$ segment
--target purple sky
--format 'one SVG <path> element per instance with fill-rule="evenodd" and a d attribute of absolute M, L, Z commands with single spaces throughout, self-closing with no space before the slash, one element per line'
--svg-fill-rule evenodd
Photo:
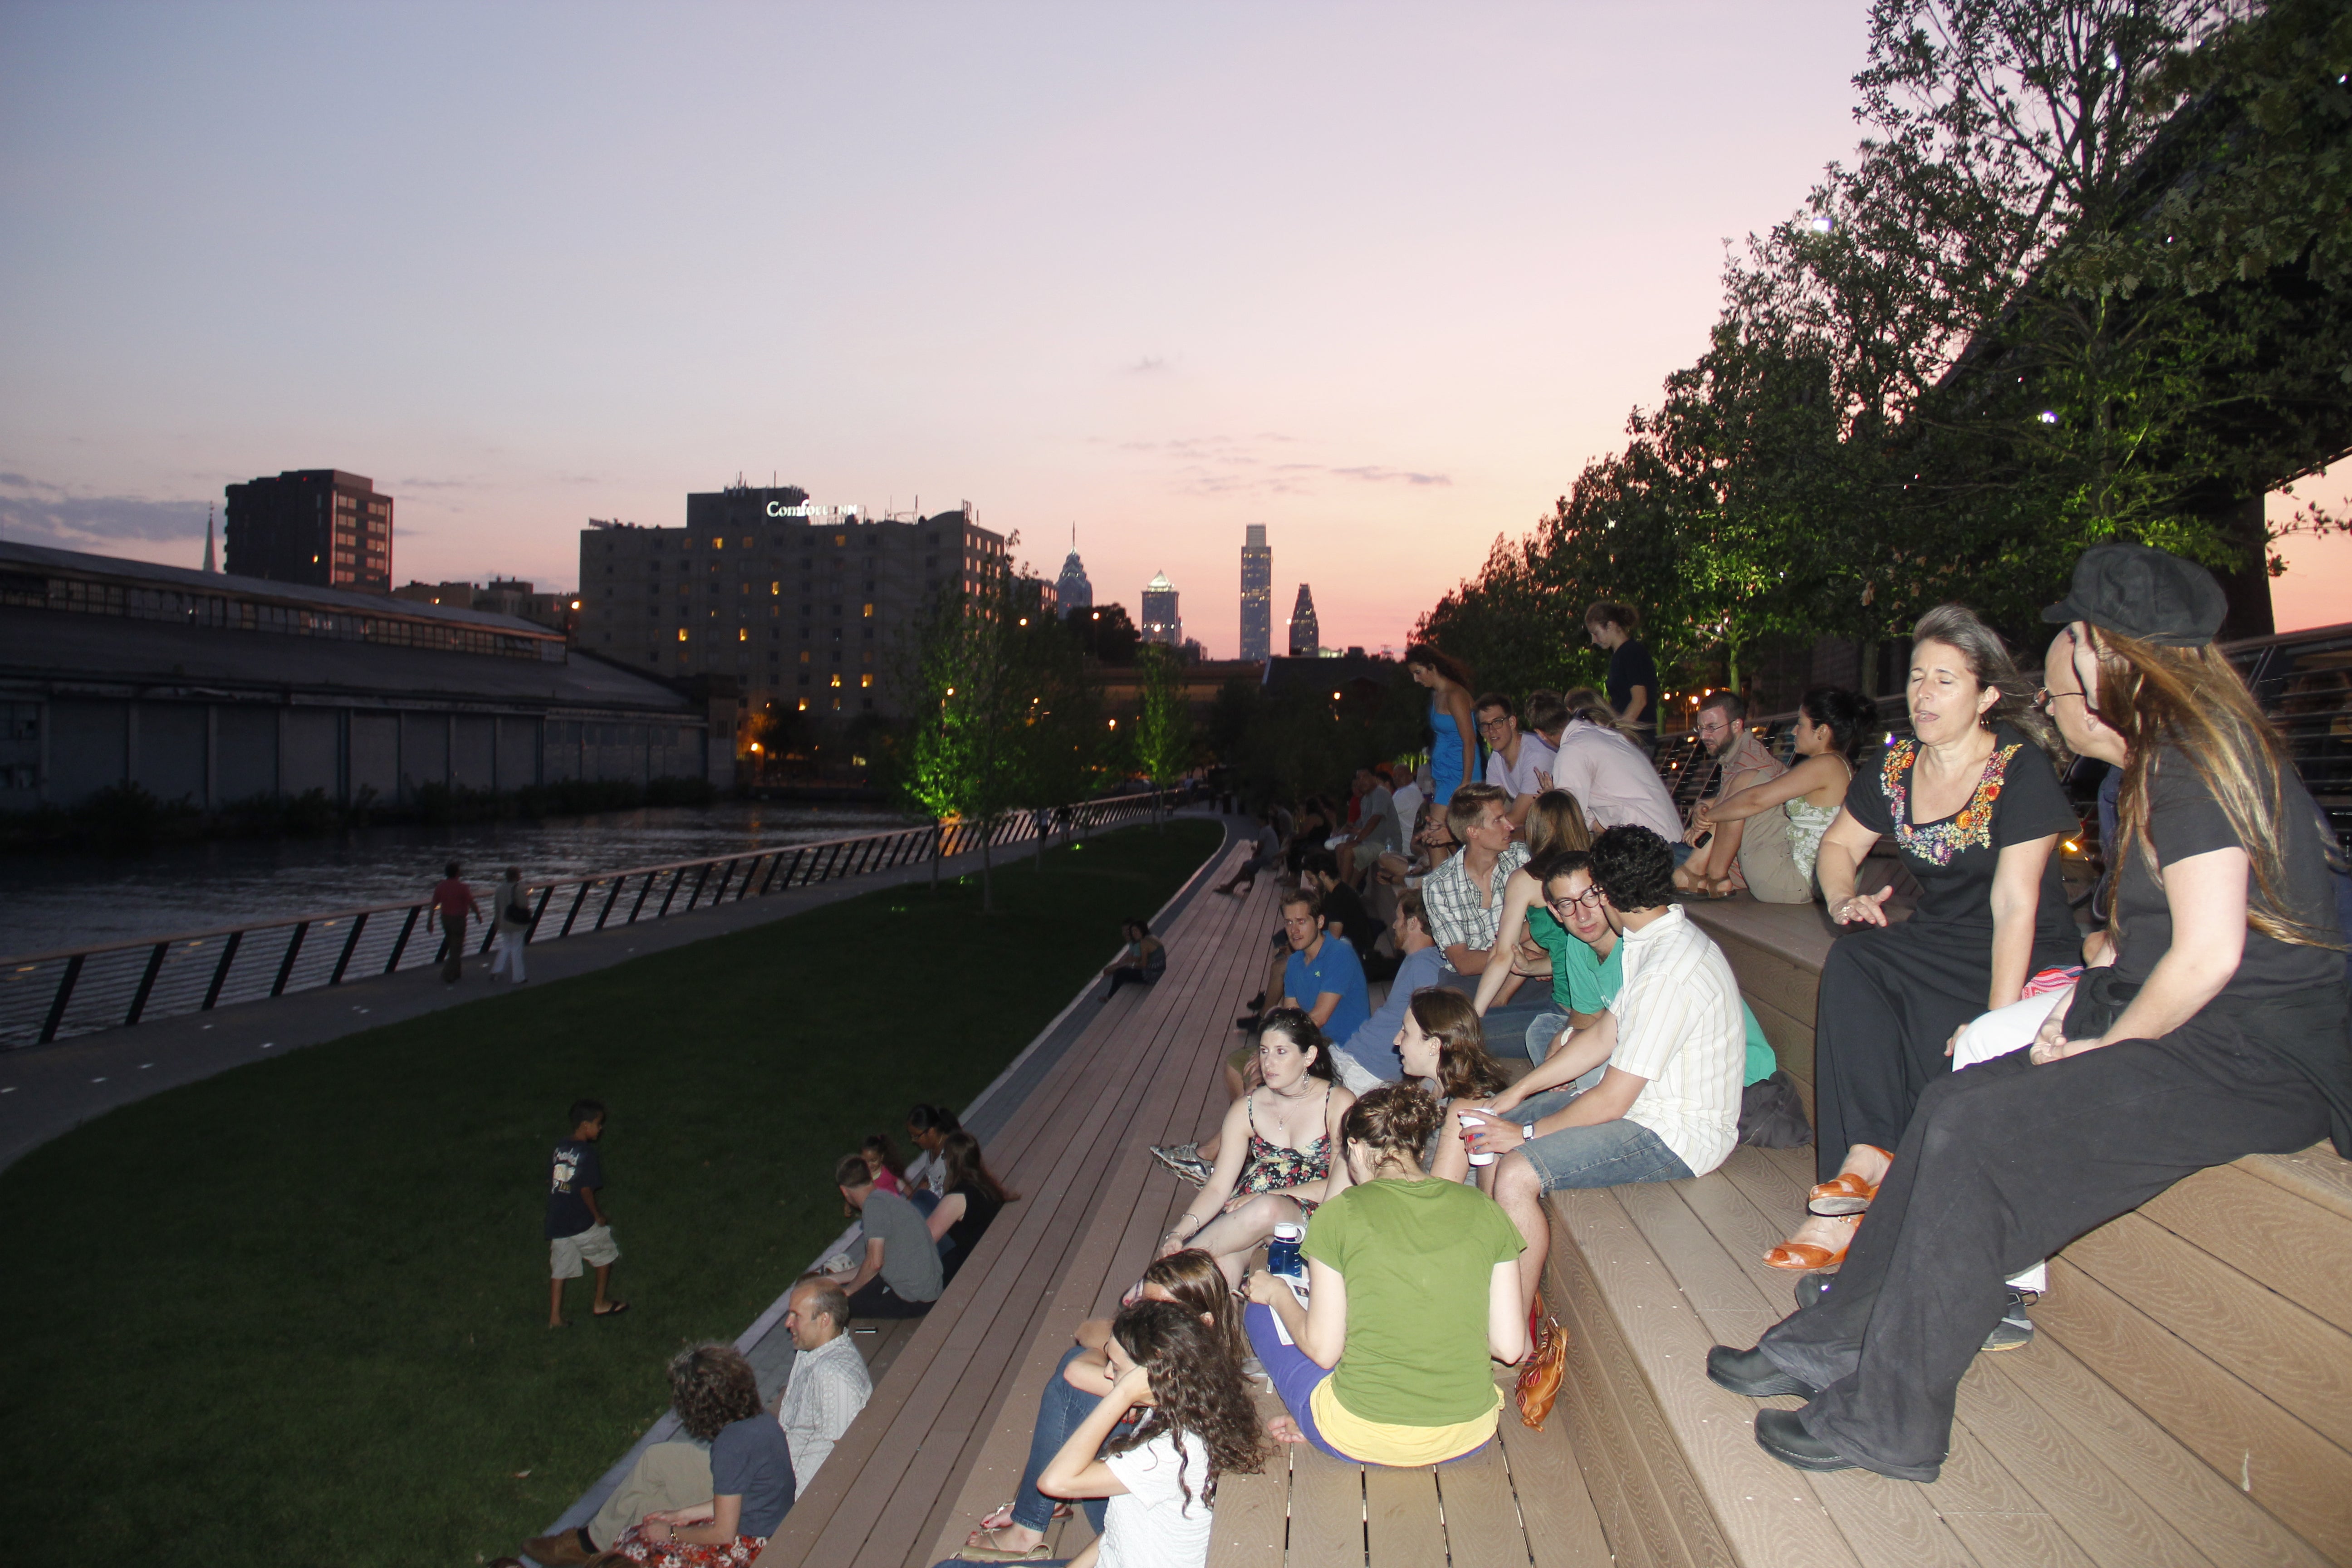
<path fill-rule="evenodd" d="M 571 587 L 585 517 L 677 524 L 686 491 L 775 474 L 828 502 L 936 510 L 965 499 L 1051 575 L 1075 523 L 1097 595 L 1129 605 L 1156 569 L 1181 589 L 1188 632 L 1233 656 L 1243 526 L 1269 525 L 1278 616 L 1311 581 L 1327 644 L 1389 645 L 1504 531 L 1520 533 L 1703 341 L 1717 309 L 1723 243 L 1783 216 L 1854 139 L 1848 80 L 1864 50 L 1862 0 L 1731 4 L 640 6 L 120 6 L 83 2 L 0 10 L 0 534 L 195 564 L 205 509 L 228 482 L 288 468 L 337 466 L 372 476 L 397 499 L 396 578 L 523 576 Z M 2342 618 L 2316 582 L 2341 583 L 2352 552 L 2294 552 L 2283 621 Z"/>

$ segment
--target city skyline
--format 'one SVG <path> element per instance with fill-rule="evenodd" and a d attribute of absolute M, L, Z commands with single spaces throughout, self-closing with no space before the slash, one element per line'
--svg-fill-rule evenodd
<path fill-rule="evenodd" d="M 680 11 L 200 8 L 16 7 L 0 14 L 0 169 L 15 244 L 0 260 L 12 352 L 0 373 L 0 536 L 194 566 L 227 484 L 303 466 L 367 473 L 399 503 L 402 579 L 566 581 L 586 517 L 677 525 L 678 496 L 751 473 L 880 512 L 972 502 L 1031 571 L 1051 578 L 1070 519 L 1083 521 L 1095 581 L 1195 584 L 1191 631 L 1221 657 L 1239 647 L 1239 604 L 1225 595 L 1234 511 L 1268 524 L 1323 585 L 1328 643 L 1401 646 L 1415 616 L 1476 568 L 1497 535 L 1521 536 L 1707 342 L 1725 246 L 1795 211 L 1827 162 L 1851 158 L 1868 9 L 1860 0 L 1807 0 L 1783 6 L 1174 7 Z M 2293 543 L 2273 593 L 2282 628 L 2336 617 L 2352 542 Z M 778 115 L 769 88 L 775 60 L 841 90 L 838 116 Z M 2305 487 L 2341 507 L 2352 475 Z M 1447 115 L 1396 116 L 1394 103 L 1435 99 Z"/>

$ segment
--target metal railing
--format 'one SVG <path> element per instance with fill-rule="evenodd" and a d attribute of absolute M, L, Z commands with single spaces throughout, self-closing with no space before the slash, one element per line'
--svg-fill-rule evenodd
<path fill-rule="evenodd" d="M 449 937 L 426 920 L 430 900 L 380 905 L 0 960 L 0 1048 L 18 1048 L 142 1022 L 435 965 L 447 958 Z M 538 888 L 525 940 L 533 944 L 670 917 L 751 898 L 965 854 L 983 847 L 979 824 L 953 822 L 561 879 Z M 1150 816 L 1155 796 L 1145 794 L 1105 798 L 1050 811 L 1007 813 L 986 836 L 991 848 L 1120 825 Z M 487 952 L 498 927 L 495 919 L 484 921 L 476 952 Z"/>

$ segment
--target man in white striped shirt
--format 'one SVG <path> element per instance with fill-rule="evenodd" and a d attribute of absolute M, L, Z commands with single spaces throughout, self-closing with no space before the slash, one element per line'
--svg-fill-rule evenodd
<path fill-rule="evenodd" d="M 1523 1300 L 1531 1302 L 1548 1254 L 1549 1229 L 1539 1200 L 1546 1191 L 1690 1178 L 1715 1169 L 1736 1146 L 1745 1063 L 1745 1028 L 1737 981 L 1721 950 L 1669 900 L 1673 862 L 1668 844 L 1647 827 L 1612 827 L 1593 842 L 1591 897 L 1622 937 L 1623 985 L 1601 1021 L 1570 1037 L 1517 1087 L 1535 1089 L 1507 1112 L 1465 1112 L 1463 1136 L 1474 1152 L 1505 1154 L 1493 1167 L 1493 1193 L 1528 1244 L 1520 1260 Z"/>

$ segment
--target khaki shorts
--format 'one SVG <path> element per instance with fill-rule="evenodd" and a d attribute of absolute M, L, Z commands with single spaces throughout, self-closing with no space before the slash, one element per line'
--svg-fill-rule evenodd
<path fill-rule="evenodd" d="M 597 1225 L 575 1235 L 550 1239 L 551 1279 L 567 1279 L 582 1277 L 583 1262 L 596 1268 L 607 1267 L 621 1256 L 608 1226 Z"/>

